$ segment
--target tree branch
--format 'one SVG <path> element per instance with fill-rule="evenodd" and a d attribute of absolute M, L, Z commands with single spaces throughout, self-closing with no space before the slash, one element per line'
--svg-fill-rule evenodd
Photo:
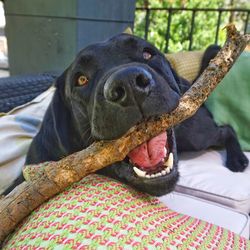
<path fill-rule="evenodd" d="M 47 163 L 39 166 L 26 166 L 23 171 L 26 181 L 13 190 L 10 194 L 0 200 L 0 244 L 5 238 L 5 237 L 15 229 L 16 225 L 32 211 L 48 199 L 62 191 L 71 184 L 80 180 L 85 176 L 98 170 L 115 162 L 122 161 L 132 149 L 144 142 L 193 115 L 207 98 L 212 91 L 223 78 L 232 66 L 235 61 L 244 49 L 250 40 L 250 35 L 240 35 L 234 25 L 227 25 L 227 41 L 216 57 L 210 62 L 208 67 L 187 92 L 183 95 L 177 108 L 172 112 L 140 124 L 130 129 L 125 135 L 118 139 L 113 141 L 103 141 L 97 142 L 91 145 L 86 149 L 68 156 L 60 161 Z"/>

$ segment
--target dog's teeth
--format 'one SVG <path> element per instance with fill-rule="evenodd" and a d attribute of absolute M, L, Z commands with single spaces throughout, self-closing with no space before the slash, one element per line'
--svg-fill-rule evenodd
<path fill-rule="evenodd" d="M 169 155 L 168 159 L 165 165 L 169 168 L 170 168 L 170 171 L 173 167 L 173 163 L 174 161 L 173 154 L 172 151 Z"/>
<path fill-rule="evenodd" d="M 162 170 L 161 173 L 162 175 L 166 175 L 167 171 L 166 173 L 166 170 Z"/>
<path fill-rule="evenodd" d="M 165 174 L 166 174 L 170 173 L 171 169 L 172 171 L 174 159 L 173 157 L 173 153 L 171 152 L 169 155 L 168 159 L 164 164 L 165 168 L 166 167 L 162 172 Z"/>
<path fill-rule="evenodd" d="M 167 150 L 165 146 L 164 149 L 164 155 L 167 155 Z"/>
<path fill-rule="evenodd" d="M 133 167 L 133 169 L 138 176 L 141 177 L 145 177 L 146 176 L 146 172 L 137 168 L 138 167 Z"/>
<path fill-rule="evenodd" d="M 167 174 L 170 173 L 171 170 L 168 166 L 165 170 Z"/>
<path fill-rule="evenodd" d="M 145 177 L 146 176 L 146 172 L 141 170 L 136 167 L 133 167 L 133 169 L 138 176 L 141 177 Z"/>
<path fill-rule="evenodd" d="M 160 172 L 153 174 L 148 174 L 144 171 L 136 167 L 133 167 L 133 169 L 138 176 L 141 177 L 149 179 L 158 177 L 163 176 L 170 173 L 173 167 L 174 159 L 172 151 L 169 155 L 168 160 L 164 163 L 165 169 L 164 169 Z M 166 147 L 165 150 L 167 151 Z"/>

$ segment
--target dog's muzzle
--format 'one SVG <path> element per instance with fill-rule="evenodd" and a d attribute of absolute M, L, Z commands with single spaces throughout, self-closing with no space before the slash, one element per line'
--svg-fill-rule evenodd
<path fill-rule="evenodd" d="M 104 86 L 104 95 L 105 99 L 109 102 L 115 103 L 122 106 L 128 106 L 132 105 L 135 101 L 139 103 L 143 102 L 143 101 L 149 94 L 151 89 L 154 84 L 154 81 L 151 74 L 146 70 L 142 67 L 138 66 L 131 66 L 124 68 L 118 69 L 117 71 L 110 75 L 106 82 Z"/>

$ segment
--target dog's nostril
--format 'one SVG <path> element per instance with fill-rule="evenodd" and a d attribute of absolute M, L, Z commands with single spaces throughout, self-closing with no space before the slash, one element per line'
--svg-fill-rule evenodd
<path fill-rule="evenodd" d="M 125 89 L 122 87 L 119 87 L 115 88 L 112 92 L 112 99 L 111 97 L 112 101 L 113 101 L 115 102 L 120 100 L 124 97 L 126 93 L 125 94 Z"/>
<path fill-rule="evenodd" d="M 146 88 L 150 83 L 150 79 L 146 76 L 147 75 L 141 74 L 137 76 L 136 79 L 136 85 L 141 88 Z"/>

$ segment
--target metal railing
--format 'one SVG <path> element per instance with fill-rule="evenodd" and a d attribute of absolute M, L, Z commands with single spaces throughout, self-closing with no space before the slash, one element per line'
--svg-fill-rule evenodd
<path fill-rule="evenodd" d="M 145 20 L 144 35 L 144 39 L 148 40 L 148 36 L 150 28 L 151 21 L 151 13 L 158 11 L 168 13 L 167 21 L 167 25 L 165 35 L 165 52 L 168 52 L 169 48 L 169 42 L 171 38 L 171 28 L 172 18 L 174 15 L 178 15 L 178 12 L 183 11 L 187 12 L 191 12 L 190 28 L 189 35 L 189 43 L 188 50 L 192 50 L 193 46 L 193 40 L 194 30 L 196 22 L 195 18 L 196 18 L 197 13 L 202 12 L 214 12 L 217 16 L 216 31 L 214 35 L 214 43 L 217 44 L 218 42 L 219 32 L 221 23 L 222 13 L 230 13 L 231 15 L 237 13 L 242 13 L 242 22 L 244 23 L 242 32 L 246 33 L 248 28 L 250 16 L 250 9 L 242 9 L 236 8 L 232 9 L 220 8 L 217 9 L 213 8 L 154 8 L 144 7 L 136 8 L 136 14 L 140 11 L 145 12 Z"/>

